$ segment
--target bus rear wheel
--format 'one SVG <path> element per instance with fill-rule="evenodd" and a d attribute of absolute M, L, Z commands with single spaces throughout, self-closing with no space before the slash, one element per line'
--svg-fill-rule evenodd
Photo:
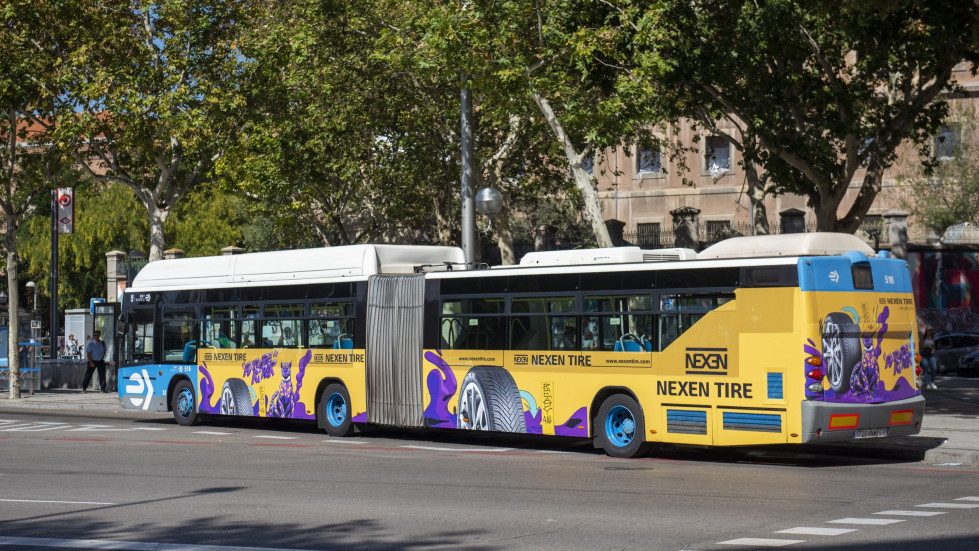
<path fill-rule="evenodd" d="M 335 437 L 349 436 L 353 431 L 353 427 L 349 395 L 346 388 L 340 384 L 334 383 L 327 386 L 322 393 L 318 408 L 318 415 L 320 422 L 325 429 L 328 435 Z"/>
<path fill-rule="evenodd" d="M 170 398 L 171 402 L 171 408 L 174 418 L 179 425 L 184 426 L 190 426 L 198 424 L 201 420 L 197 412 L 196 401 L 193 385 L 185 379 L 178 382 L 175 386 Z"/>
<path fill-rule="evenodd" d="M 609 456 L 624 458 L 638 457 L 646 453 L 647 447 L 644 437 L 644 426 L 642 412 L 638 403 L 629 396 L 618 394 L 612 396 L 605 400 L 599 410 L 594 422 L 595 429 L 599 444 Z"/>

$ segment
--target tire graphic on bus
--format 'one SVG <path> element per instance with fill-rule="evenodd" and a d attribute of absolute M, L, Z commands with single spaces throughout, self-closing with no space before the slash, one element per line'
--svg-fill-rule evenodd
<path fill-rule="evenodd" d="M 861 359 L 861 349 L 859 328 L 847 313 L 840 312 L 834 312 L 827 315 L 824 321 L 822 336 L 822 350 L 827 378 L 831 388 L 836 394 L 843 394 L 849 390 L 851 377 L 854 367 Z"/>
<path fill-rule="evenodd" d="M 242 379 L 228 379 L 224 384 L 221 395 L 220 412 L 223 415 L 253 415 L 252 398 L 252 394 L 247 384 Z"/>
<path fill-rule="evenodd" d="M 512 376 L 501 367 L 484 365 L 471 368 L 463 379 L 459 393 L 457 423 L 457 427 L 462 429 L 522 433 L 526 433 L 526 421 L 518 388 Z"/>

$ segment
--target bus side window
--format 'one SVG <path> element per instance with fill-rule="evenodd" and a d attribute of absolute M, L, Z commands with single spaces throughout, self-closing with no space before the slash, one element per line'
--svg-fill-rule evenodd
<path fill-rule="evenodd" d="M 182 312 L 178 313 L 164 312 L 162 347 L 162 361 L 166 363 L 196 363 L 197 340 L 196 333 L 196 321 L 192 312 Z M 167 319 L 169 315 L 172 319 Z"/>
<path fill-rule="evenodd" d="M 353 302 L 345 301 L 346 302 L 316 303 L 310 305 L 310 319 L 307 325 L 308 329 L 308 347 L 322 349 L 352 349 L 354 335 Z"/>
<path fill-rule="evenodd" d="M 692 294 L 660 295 L 660 313 L 658 317 L 657 328 L 658 342 L 656 348 L 659 351 L 665 350 L 668 346 L 710 311 L 734 299 L 733 293 L 716 293 L 712 294 Z"/>

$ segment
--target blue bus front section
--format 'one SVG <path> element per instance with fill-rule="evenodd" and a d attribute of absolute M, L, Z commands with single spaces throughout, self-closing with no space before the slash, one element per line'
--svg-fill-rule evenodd
<path fill-rule="evenodd" d="M 165 412 L 169 410 L 168 404 L 169 400 L 168 390 L 175 378 L 186 378 L 195 383 L 197 379 L 197 367 L 193 365 L 173 365 L 147 364 L 120 368 L 119 373 L 119 396 L 122 407 L 128 409 L 147 411 L 160 411 Z"/>

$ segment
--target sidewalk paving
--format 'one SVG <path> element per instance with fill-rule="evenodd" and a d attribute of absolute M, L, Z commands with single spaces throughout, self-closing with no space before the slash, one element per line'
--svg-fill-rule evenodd
<path fill-rule="evenodd" d="M 970 378 L 948 375 L 937 380 L 938 390 L 925 390 L 926 408 L 922 430 L 917 436 L 882 439 L 872 439 L 846 443 L 793 446 L 789 448 L 797 451 L 832 448 L 839 449 L 841 454 L 920 461 L 938 465 L 957 464 L 979 468 L 979 378 Z M 0 392 L 0 409 L 11 408 L 99 411 L 124 411 L 115 392 L 101 393 L 95 390 L 84 393 L 77 389 L 42 390 L 34 394 L 24 393 L 20 400 L 10 400 L 7 390 Z"/>

